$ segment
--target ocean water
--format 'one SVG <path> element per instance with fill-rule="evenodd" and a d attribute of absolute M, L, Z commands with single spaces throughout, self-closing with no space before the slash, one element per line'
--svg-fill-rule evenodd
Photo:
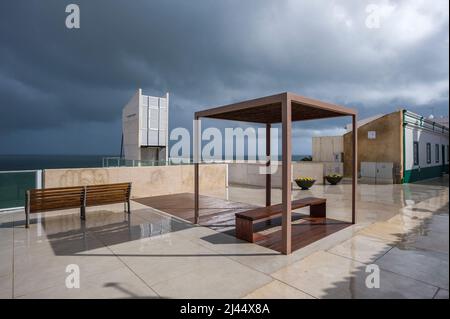
<path fill-rule="evenodd" d="M 11 170 L 27 170 L 38 169 L 61 168 L 79 168 L 102 167 L 102 158 L 107 157 L 119 156 L 117 155 L 0 155 L 0 171 Z"/>

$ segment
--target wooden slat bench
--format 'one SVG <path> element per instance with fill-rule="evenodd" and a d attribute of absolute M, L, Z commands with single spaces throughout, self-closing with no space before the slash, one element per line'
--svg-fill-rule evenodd
<path fill-rule="evenodd" d="M 34 213 L 56 210 L 79 208 L 81 219 L 85 219 L 85 209 L 88 207 L 111 204 L 118 203 L 126 203 L 126 211 L 130 214 L 130 203 L 131 183 L 116 183 L 114 184 L 92 185 L 85 186 L 65 187 L 27 190 L 26 195 L 25 214 L 26 212 L 26 227 L 29 228 L 29 214 Z"/>
<path fill-rule="evenodd" d="M 126 203 L 126 211 L 130 214 L 130 205 L 131 183 L 117 183 L 115 184 L 91 185 L 86 186 L 86 207 L 89 207 L 103 205 L 118 203 Z"/>
<path fill-rule="evenodd" d="M 258 208 L 243 212 L 236 213 L 235 216 L 236 237 L 249 242 L 255 242 L 254 230 L 253 225 L 259 222 L 269 220 L 279 216 L 282 214 L 282 203 L 270 206 Z M 313 197 L 309 197 L 292 201 L 292 210 L 310 206 L 310 217 L 326 217 L 326 199 Z"/>

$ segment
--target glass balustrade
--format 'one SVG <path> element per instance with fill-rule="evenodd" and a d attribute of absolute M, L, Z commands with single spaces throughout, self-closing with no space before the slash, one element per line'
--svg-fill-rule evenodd
<path fill-rule="evenodd" d="M 41 183 L 41 171 L 37 170 L 30 171 L 0 171 L 0 210 L 24 207 L 25 205 L 25 194 L 26 190 L 35 188 L 39 188 Z"/>

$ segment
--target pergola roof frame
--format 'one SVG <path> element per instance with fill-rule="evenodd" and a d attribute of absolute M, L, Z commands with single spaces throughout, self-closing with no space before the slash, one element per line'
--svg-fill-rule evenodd
<path fill-rule="evenodd" d="M 249 100 L 195 112 L 195 117 L 200 119 L 200 117 L 240 121 L 258 123 L 270 124 L 282 122 L 281 109 L 276 106 L 281 106 L 283 101 L 291 101 L 293 108 L 293 114 L 292 121 L 300 121 L 304 120 L 325 118 L 356 115 L 356 111 L 346 107 L 317 100 L 298 95 L 293 93 L 287 92 L 260 98 Z M 315 114 L 318 116 L 309 117 L 300 109 L 302 108 L 314 109 L 321 112 Z M 298 113 L 294 112 L 299 109 Z M 271 115 L 266 113 L 272 112 Z"/>
<path fill-rule="evenodd" d="M 291 139 L 292 122 L 297 121 L 346 116 L 352 116 L 353 139 L 352 170 L 352 224 L 356 224 L 357 155 L 357 111 L 349 108 L 301 96 L 293 93 L 283 93 L 235 103 L 196 112 L 194 116 L 196 121 L 202 117 L 209 118 L 260 123 L 266 123 L 266 151 L 267 159 L 266 166 L 270 166 L 270 129 L 272 123 L 282 123 L 282 204 L 283 208 L 282 217 L 282 253 L 291 254 L 291 181 L 292 143 Z M 195 210 L 195 223 L 199 224 L 199 178 L 200 146 L 199 139 L 200 135 L 198 123 L 194 128 L 194 176 Z M 271 206 L 271 175 L 266 173 L 266 206 Z"/>

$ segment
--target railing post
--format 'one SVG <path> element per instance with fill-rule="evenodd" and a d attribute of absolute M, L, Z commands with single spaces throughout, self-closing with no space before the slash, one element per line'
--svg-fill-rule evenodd
<path fill-rule="evenodd" d="M 42 187 L 42 170 L 36 170 L 35 180 L 35 184 L 37 189 L 41 189 Z"/>
<path fill-rule="evenodd" d="M 26 228 L 29 228 L 29 223 L 30 207 L 30 190 L 27 190 L 26 193 L 26 205 L 25 209 L 26 217 Z"/>

